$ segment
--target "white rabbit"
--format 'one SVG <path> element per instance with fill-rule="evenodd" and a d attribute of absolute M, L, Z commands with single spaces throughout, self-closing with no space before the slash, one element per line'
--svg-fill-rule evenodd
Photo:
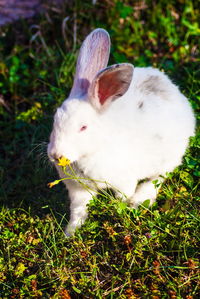
<path fill-rule="evenodd" d="M 188 145 L 189 137 L 194 135 L 195 125 L 195 120 L 193 112 L 186 98 L 165 74 L 156 69 L 150 67 L 140 68 L 127 63 L 118 64 L 107 67 L 109 57 L 110 41 L 108 33 L 102 29 L 96 29 L 89 34 L 83 43 L 79 54 L 74 82 L 69 98 L 58 108 L 54 118 L 54 123 L 48 147 L 48 155 L 55 164 L 61 177 L 66 177 L 60 167 L 56 165 L 59 158 L 63 156 L 68 158 L 81 176 L 110 183 L 114 189 L 124 193 L 131 206 L 136 207 L 148 198 L 152 204 L 156 198 L 157 191 L 152 181 L 173 170 L 176 166 L 180 165 L 185 151 Z M 107 183 L 97 183 L 96 188 L 92 193 L 85 189 L 75 180 L 64 180 L 71 200 L 70 209 L 71 213 L 70 220 L 66 229 L 66 234 L 70 235 L 83 223 L 87 216 L 87 205 L 97 190 L 107 187 Z M 148 179 L 143 182 L 138 185 L 139 180 Z"/>

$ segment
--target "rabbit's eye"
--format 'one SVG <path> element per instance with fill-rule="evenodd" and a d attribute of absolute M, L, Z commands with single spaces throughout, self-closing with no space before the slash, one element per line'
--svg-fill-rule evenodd
<path fill-rule="evenodd" d="M 80 132 L 81 132 L 87 129 L 87 127 L 88 126 L 84 125 L 80 128 Z"/>

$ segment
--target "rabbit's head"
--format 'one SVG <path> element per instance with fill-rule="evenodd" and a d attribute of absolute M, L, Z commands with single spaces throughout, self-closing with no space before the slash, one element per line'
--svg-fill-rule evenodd
<path fill-rule="evenodd" d="M 110 49 L 110 39 L 108 33 L 102 29 L 96 29 L 87 36 L 81 48 L 77 63 L 74 83 L 68 99 L 64 101 L 61 107 L 57 109 L 54 119 L 53 129 L 50 138 L 50 142 L 48 146 L 48 155 L 53 162 L 62 156 L 67 157 L 72 162 L 77 161 L 81 158 L 92 154 L 98 147 L 102 141 L 103 136 L 107 133 L 103 130 L 100 116 L 110 106 L 111 102 L 120 97 L 127 91 L 132 80 L 133 66 L 127 63 L 114 65 L 107 68 Z"/>

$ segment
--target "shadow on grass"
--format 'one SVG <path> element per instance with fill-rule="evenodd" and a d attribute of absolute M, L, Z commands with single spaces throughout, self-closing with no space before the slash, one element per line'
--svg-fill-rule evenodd
<path fill-rule="evenodd" d="M 61 183 L 50 190 L 47 185 L 50 182 L 58 178 L 58 174 L 48 159 L 46 152 L 47 144 L 51 127 L 51 119 L 41 119 L 33 124 L 31 124 L 19 121 L 14 121 L 9 117 L 8 117 L 1 121 L 2 126 L 0 134 L 0 145 L 1 149 L 0 162 L 0 205 L 10 208 L 21 208 L 25 210 L 30 210 L 31 215 L 36 215 L 42 217 L 49 213 L 53 213 L 58 221 L 58 222 L 64 214 L 69 215 L 69 205 L 67 199 L 67 192 L 63 184 Z"/>

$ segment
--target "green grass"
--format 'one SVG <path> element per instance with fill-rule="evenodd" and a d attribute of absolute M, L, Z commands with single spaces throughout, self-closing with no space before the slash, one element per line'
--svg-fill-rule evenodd
<path fill-rule="evenodd" d="M 0 244 L 0 298 L 171 298 L 199 298 L 200 290 L 199 250 L 200 246 L 200 221 L 199 212 L 200 204 L 199 179 L 200 175 L 199 156 L 200 141 L 199 123 L 200 95 L 199 46 L 198 7 L 196 1 L 161 1 L 155 6 L 153 1 L 139 2 L 133 6 L 131 1 L 103 1 L 94 7 L 89 0 L 83 3 L 77 0 L 74 5 L 67 5 L 67 13 L 71 21 L 63 25 L 66 12 L 49 13 L 50 21 L 43 16 L 27 21 L 19 21 L 15 25 L 0 28 L 0 95 L 3 102 L 0 106 Z M 46 146 L 51 128 L 54 110 L 66 97 L 72 84 L 77 49 L 86 35 L 94 28 L 100 26 L 109 30 L 113 42 L 110 63 L 128 61 L 140 66 L 153 65 L 165 70 L 180 87 L 183 93 L 189 98 L 197 119 L 196 137 L 191 138 L 189 148 L 183 160 L 183 164 L 168 176 L 159 194 L 157 202 L 149 209 L 145 205 L 137 210 L 131 209 L 107 191 L 89 204 L 89 216 L 85 224 L 76 233 L 74 237 L 65 239 L 63 230 L 69 218 L 69 203 L 66 205 L 67 193 L 62 183 L 49 190 L 46 184 L 58 178 L 57 172 L 50 165 L 46 156 Z M 38 30 L 33 24 L 40 25 L 40 35 Z M 77 36 L 74 30 L 77 26 Z"/>

